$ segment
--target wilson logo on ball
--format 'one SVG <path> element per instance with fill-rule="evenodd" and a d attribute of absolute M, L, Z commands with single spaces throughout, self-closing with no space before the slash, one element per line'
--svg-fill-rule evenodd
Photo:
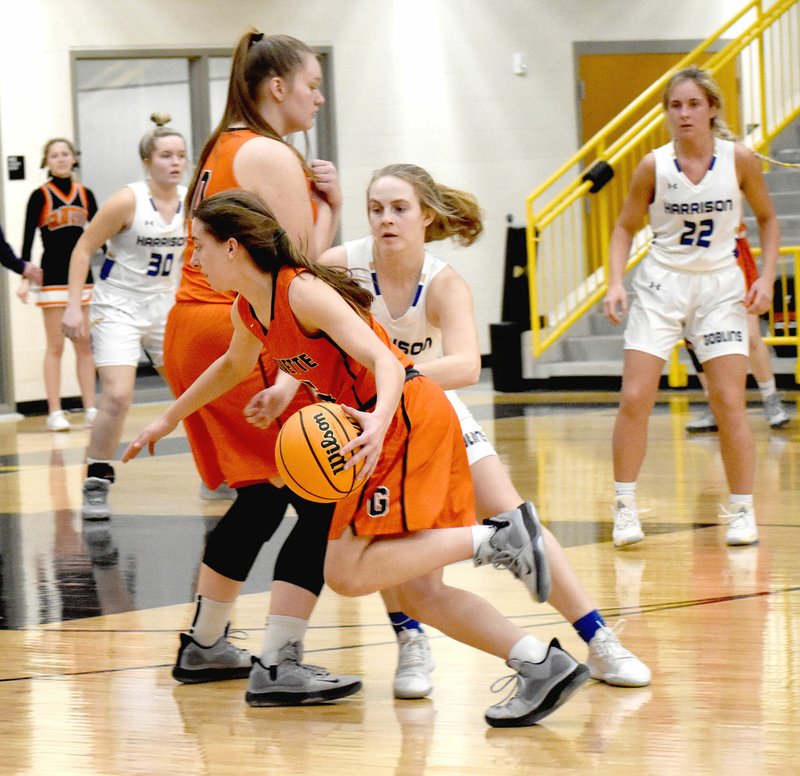
<path fill-rule="evenodd" d="M 312 419 L 316 424 L 321 435 L 319 439 L 319 446 L 325 451 L 332 476 L 339 474 L 344 468 L 346 460 L 340 453 L 341 446 L 338 440 L 335 432 L 323 411 L 314 414 Z"/>
<path fill-rule="evenodd" d="M 301 497 L 318 502 L 333 502 L 343 499 L 356 488 L 361 463 L 349 469 L 344 468 L 353 453 L 343 456 L 341 450 L 349 441 L 358 436 L 361 430 L 345 413 L 339 405 L 327 402 L 319 402 L 301 409 L 290 417 L 279 432 L 276 442 L 275 455 L 278 471 L 285 484 Z"/>

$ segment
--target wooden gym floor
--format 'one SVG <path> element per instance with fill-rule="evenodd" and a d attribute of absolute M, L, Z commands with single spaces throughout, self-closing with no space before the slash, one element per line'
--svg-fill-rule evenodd
<path fill-rule="evenodd" d="M 160 444 L 156 456 L 120 466 L 110 500 L 115 514 L 108 523 L 83 524 L 80 516 L 82 460 L 89 432 L 47 433 L 41 416 L 0 427 L 0 774 L 345 774 L 600 773 L 675 774 L 763 774 L 797 772 L 800 753 L 800 391 L 785 392 L 793 423 L 781 431 L 769 430 L 753 393 L 749 399 L 758 455 L 756 501 L 761 543 L 753 548 L 726 548 L 718 505 L 726 496 L 716 434 L 691 437 L 682 430 L 700 396 L 691 392 L 664 393 L 651 421 L 650 448 L 638 489 L 647 539 L 634 547 L 615 551 L 610 540 L 610 436 L 616 410 L 615 394 L 496 394 L 484 384 L 461 394 L 490 435 L 524 496 L 534 501 L 611 626 L 626 620 L 622 641 L 652 667 L 654 678 L 649 688 L 624 689 L 593 683 L 535 728 L 492 730 L 482 721 L 485 708 L 500 699 L 489 686 L 510 671 L 499 661 L 429 631 L 437 664 L 433 696 L 423 701 L 394 701 L 390 690 L 397 649 L 378 596 L 348 600 L 324 591 L 307 637 L 307 660 L 363 677 L 363 692 L 335 704 L 297 708 L 249 709 L 243 700 L 245 681 L 179 687 L 170 676 L 180 630 L 187 628 L 203 537 L 228 503 L 199 500 L 198 481 L 182 430 Z M 462 564 L 447 569 L 449 582 L 481 592 L 523 627 L 544 640 L 555 636 L 580 659 L 587 652 L 570 625 L 549 605 L 536 605 L 508 573 Z M 265 548 L 237 605 L 234 624 L 249 638 L 241 644 L 259 653 L 269 597 L 269 579 L 277 538 Z M 127 420 L 125 440 L 146 423 L 162 405 L 137 403 Z"/>

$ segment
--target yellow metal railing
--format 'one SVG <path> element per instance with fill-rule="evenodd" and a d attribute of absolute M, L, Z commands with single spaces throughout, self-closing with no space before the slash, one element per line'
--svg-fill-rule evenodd
<path fill-rule="evenodd" d="M 778 0 L 765 9 L 765 0 L 752 0 L 707 40 L 690 52 L 585 144 L 573 157 L 528 196 L 526 206 L 526 230 L 533 356 L 540 356 L 605 295 L 608 273 L 608 245 L 611 231 L 622 205 L 633 170 L 645 154 L 668 140 L 660 96 L 673 71 L 697 63 L 714 74 L 734 64 L 739 84 L 739 113 L 743 140 L 757 151 L 768 152 L 770 142 L 800 114 L 800 1 Z M 651 235 L 647 227 L 634 237 L 628 269 L 633 268 L 646 253 Z M 595 186 L 596 174 L 606 164 L 613 170 L 613 177 L 601 186 Z M 645 110 L 645 114 L 631 125 L 632 117 Z M 711 50 L 730 38 L 716 53 Z M 729 112 L 738 106 L 728 105 Z"/>

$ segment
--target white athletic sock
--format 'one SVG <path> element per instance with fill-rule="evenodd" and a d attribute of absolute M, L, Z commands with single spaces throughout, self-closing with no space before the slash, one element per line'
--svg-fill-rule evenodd
<path fill-rule="evenodd" d="M 614 490 L 615 496 L 629 496 L 633 499 L 635 499 L 636 489 L 636 482 L 620 482 L 614 481 Z"/>
<path fill-rule="evenodd" d="M 776 383 L 774 378 L 764 382 L 756 382 L 761 393 L 762 401 L 766 401 L 770 396 L 777 393 Z"/>
<path fill-rule="evenodd" d="M 752 494 L 735 494 L 731 493 L 729 500 L 733 511 L 735 511 L 734 506 L 744 504 L 748 506 L 752 506 L 754 502 Z"/>
<path fill-rule="evenodd" d="M 496 529 L 493 526 L 480 524 L 472 526 L 473 558 L 477 555 L 479 547 L 493 535 Z"/>
<path fill-rule="evenodd" d="M 196 599 L 196 611 L 194 620 L 188 634 L 199 644 L 204 647 L 212 646 L 224 633 L 227 626 L 234 606 L 234 602 L 220 602 L 198 595 Z"/>
<path fill-rule="evenodd" d="M 280 649 L 290 642 L 303 642 L 308 625 L 308 620 L 299 618 L 279 615 L 269 615 L 261 657 L 262 665 L 269 666 L 276 663 Z"/>
<path fill-rule="evenodd" d="M 531 635 L 525 635 L 513 647 L 509 655 L 509 660 L 514 659 L 521 661 L 535 663 L 540 663 L 545 659 L 548 649 L 548 645 Z"/>

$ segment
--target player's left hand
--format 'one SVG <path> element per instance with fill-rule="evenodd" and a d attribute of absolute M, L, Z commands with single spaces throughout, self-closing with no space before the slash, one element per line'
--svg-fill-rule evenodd
<path fill-rule="evenodd" d="M 332 208 L 337 209 L 341 208 L 343 197 L 339 180 L 338 172 L 334 164 L 326 160 L 316 159 L 311 161 L 310 167 L 314 177 L 314 189 L 317 194 L 329 204 Z"/>
<path fill-rule="evenodd" d="M 287 396 L 287 391 L 277 386 L 271 386 L 253 396 L 244 408 L 244 414 L 247 421 L 258 428 L 266 428 L 274 422 L 286 408 L 291 400 L 293 393 Z"/>
<path fill-rule="evenodd" d="M 751 314 L 760 315 L 768 311 L 772 305 L 773 299 L 773 284 L 763 277 L 758 277 L 752 284 L 746 294 L 744 302 L 747 312 Z"/>
<path fill-rule="evenodd" d="M 341 403 L 342 410 L 362 428 L 361 433 L 342 448 L 341 454 L 346 457 L 351 451 L 355 451 L 353 455 L 347 462 L 344 468 L 349 470 L 363 460 L 363 467 L 359 473 L 358 483 L 364 483 L 375 470 L 382 451 L 383 443 L 389 425 L 373 412 L 365 412 L 357 410 Z"/>

